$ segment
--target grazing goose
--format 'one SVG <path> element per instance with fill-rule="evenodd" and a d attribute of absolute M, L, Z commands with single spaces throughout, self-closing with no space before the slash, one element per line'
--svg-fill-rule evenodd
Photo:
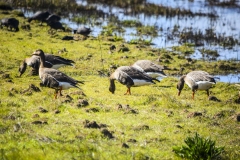
<path fill-rule="evenodd" d="M 85 27 L 81 27 L 76 30 L 73 30 L 74 34 L 80 34 L 87 37 L 90 33 L 91 32 L 93 31 L 89 28 Z"/>
<path fill-rule="evenodd" d="M 48 87 L 50 88 L 54 88 L 55 90 L 55 99 L 57 98 L 58 92 L 59 92 L 62 96 L 61 91 L 64 90 L 71 88 L 77 88 L 81 89 L 76 85 L 79 83 L 83 83 L 81 82 L 76 80 L 57 70 L 52 68 L 46 68 L 45 65 L 45 56 L 44 52 L 41 49 L 34 51 L 33 55 L 39 56 L 40 58 L 39 76 L 42 81 L 43 85 Z"/>
<path fill-rule="evenodd" d="M 47 17 L 49 18 L 46 18 L 47 23 L 54 22 L 59 22 L 61 19 L 61 17 L 57 15 L 53 14 L 52 14 Z"/>
<path fill-rule="evenodd" d="M 43 22 L 46 22 L 46 20 L 50 14 L 48 11 L 40 11 L 36 12 L 33 16 L 28 19 L 29 24 L 32 20 L 36 20 L 41 21 L 41 26 Z"/>
<path fill-rule="evenodd" d="M 145 72 L 150 76 L 153 78 L 162 77 L 167 77 L 163 70 L 169 69 L 165 66 L 163 66 L 156 64 L 149 60 L 139 60 L 137 61 L 131 66 L 136 68 L 143 72 Z"/>
<path fill-rule="evenodd" d="M 50 68 L 58 69 L 59 68 L 67 65 L 72 66 L 73 66 L 74 61 L 68 59 L 62 58 L 64 57 L 57 56 L 50 54 L 45 54 L 45 67 Z M 40 57 L 35 55 L 30 56 L 32 57 L 26 58 L 25 58 L 19 68 L 20 76 L 24 73 L 27 67 L 28 66 L 29 66 L 34 70 L 38 72 L 40 63 Z"/>
<path fill-rule="evenodd" d="M 207 72 L 203 71 L 192 71 L 191 73 L 190 71 L 187 75 L 183 75 L 180 79 L 177 85 L 177 89 L 179 90 L 178 95 L 179 97 L 184 86 L 184 82 L 185 83 L 192 89 L 192 97 L 194 100 L 194 95 L 197 90 L 206 90 L 207 92 L 208 97 L 209 95 L 209 90 L 213 84 L 216 84 L 216 82 L 213 76 L 209 75 Z"/>
<path fill-rule="evenodd" d="M 63 26 L 61 22 L 55 21 L 57 22 L 51 21 L 48 23 L 47 23 L 49 27 L 50 25 L 50 30 L 54 29 L 57 30 L 63 30 L 65 33 L 65 28 Z"/>
<path fill-rule="evenodd" d="M 154 84 L 156 83 L 152 81 L 156 79 L 154 79 L 147 75 L 146 73 L 142 72 L 135 68 L 130 66 L 123 66 L 119 67 L 111 74 L 110 79 L 110 84 L 109 91 L 113 93 L 114 94 L 116 88 L 115 85 L 114 81 L 117 80 L 122 84 L 127 86 L 127 92 L 124 94 L 127 95 L 127 94 L 131 95 L 131 93 L 130 88 L 133 87 L 147 85 Z"/>

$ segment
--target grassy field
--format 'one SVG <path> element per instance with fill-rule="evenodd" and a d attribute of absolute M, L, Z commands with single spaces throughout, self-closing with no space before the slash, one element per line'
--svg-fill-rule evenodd
<path fill-rule="evenodd" d="M 192 49 L 189 45 L 178 46 L 170 52 L 165 49 L 156 49 L 140 44 L 131 44 L 125 43 L 118 37 L 111 37 L 101 36 L 69 41 L 60 40 L 64 35 L 72 36 L 71 32 L 64 32 L 48 33 L 49 27 L 45 25 L 41 26 L 37 23 L 31 22 L 31 31 L 20 29 L 19 33 L 9 31 L 5 28 L 0 30 L 0 133 L 0 159 L 20 159 L 24 160 L 39 159 L 120 159 L 180 159 L 173 153 L 172 148 L 184 144 L 184 139 L 197 133 L 204 137 L 209 137 L 216 142 L 216 146 L 224 146 L 225 150 L 221 155 L 221 159 L 229 159 L 233 160 L 240 159 L 240 139 L 239 135 L 240 127 L 236 117 L 240 114 L 238 98 L 238 89 L 234 84 L 218 83 L 210 90 L 212 95 L 216 97 L 221 101 L 209 101 L 205 92 L 196 92 L 195 100 L 191 100 L 191 91 L 186 85 L 181 96 L 177 96 L 176 86 L 178 79 L 175 75 L 179 74 L 179 68 L 184 67 L 186 73 L 194 69 L 201 69 L 213 73 L 221 68 L 217 67 L 233 62 L 207 62 L 201 61 L 187 62 L 183 54 Z M 39 86 L 40 80 L 38 76 L 30 76 L 30 67 L 21 78 L 19 77 L 18 68 L 23 59 L 30 56 L 37 49 L 41 49 L 46 53 L 50 53 L 74 60 L 76 63 L 74 67 L 64 67 L 59 70 L 78 80 L 85 81 L 80 90 L 75 88 L 63 91 L 64 96 L 54 100 L 54 89 Z M 128 96 L 123 95 L 127 88 L 119 83 L 116 83 L 116 91 L 114 95 L 108 91 L 109 83 L 108 75 L 113 71 L 112 66 L 130 65 L 139 59 L 157 60 L 160 56 L 162 63 L 173 70 L 165 71 L 169 76 L 155 85 L 132 88 L 132 95 Z M 26 19 L 10 13 L 12 15 L 0 14 L 0 18 L 13 16 L 20 20 L 20 25 L 26 23 Z M 111 53 L 109 49 L 111 45 L 115 45 L 117 49 Z M 39 92 L 29 85 L 39 87 Z"/>

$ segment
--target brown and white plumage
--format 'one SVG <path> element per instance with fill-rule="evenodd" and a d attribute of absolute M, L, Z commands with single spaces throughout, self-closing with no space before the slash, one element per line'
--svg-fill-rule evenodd
<path fill-rule="evenodd" d="M 194 100 L 194 95 L 197 90 L 206 90 L 207 92 L 208 97 L 209 95 L 209 89 L 213 86 L 211 85 L 216 84 L 216 82 L 213 76 L 209 75 L 210 74 L 204 71 L 193 71 L 191 72 L 190 72 L 186 75 L 181 76 L 177 85 L 177 89 L 179 90 L 178 95 L 179 97 L 184 86 L 184 82 L 185 83 L 191 88 L 192 92 L 192 97 Z"/>
<path fill-rule="evenodd" d="M 45 56 L 43 51 L 39 49 L 32 54 L 40 57 L 40 59 L 39 76 L 44 86 L 55 89 L 55 99 L 57 96 L 58 92 L 59 92 L 61 96 L 61 91 L 66 89 L 73 88 L 80 88 L 76 85 L 79 83 L 81 83 L 81 82 L 74 79 L 59 71 L 55 69 L 51 68 L 46 68 L 45 65 Z"/>
<path fill-rule="evenodd" d="M 141 71 L 145 72 L 150 76 L 153 78 L 162 77 L 167 77 L 163 70 L 169 69 L 165 66 L 163 66 L 156 64 L 149 60 L 139 60 L 137 61 L 131 66 L 136 68 L 139 69 Z"/>
<path fill-rule="evenodd" d="M 50 68 L 58 69 L 59 68 L 67 65 L 72 66 L 73 66 L 73 63 L 76 63 L 72 60 L 71 60 L 58 56 L 56 56 L 52 54 L 45 54 L 45 67 Z M 31 55 L 33 56 L 24 59 L 21 64 L 19 68 L 20 77 L 23 73 L 24 73 L 27 67 L 28 66 L 29 66 L 34 70 L 38 72 L 39 67 L 40 63 L 40 57 L 35 55 Z"/>
<path fill-rule="evenodd" d="M 153 82 L 153 78 L 152 78 L 144 72 L 142 72 L 135 68 L 130 66 L 122 66 L 120 67 L 119 67 L 111 74 L 110 79 L 110 84 L 109 91 L 113 93 L 114 94 L 116 88 L 115 85 L 114 81 L 116 80 L 120 82 L 121 84 L 126 85 L 127 89 L 128 88 L 126 93 L 124 94 L 130 94 L 131 96 L 131 92 L 130 88 L 133 87 L 141 86 L 146 85 L 155 84 L 155 82 Z"/>

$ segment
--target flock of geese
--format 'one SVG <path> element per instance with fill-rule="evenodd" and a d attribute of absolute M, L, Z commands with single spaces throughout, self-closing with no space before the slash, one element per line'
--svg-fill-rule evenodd
<path fill-rule="evenodd" d="M 44 86 L 55 89 L 55 100 L 58 96 L 58 95 L 62 96 L 61 91 L 71 88 L 79 88 L 78 84 L 83 82 L 74 79 L 63 73 L 57 69 L 63 66 L 70 65 L 71 67 L 74 63 L 74 61 L 57 56 L 49 54 L 45 54 L 41 49 L 37 49 L 32 55 L 32 57 L 24 59 L 22 63 L 19 68 L 20 77 L 25 71 L 28 65 L 34 70 L 38 71 L 39 76 Z M 110 83 L 109 90 L 113 95 L 116 89 L 115 80 L 116 80 L 127 87 L 127 91 L 124 95 L 131 95 L 131 87 L 141 86 L 155 84 L 154 80 L 155 81 L 160 81 L 156 78 L 161 77 L 168 77 L 164 72 L 164 70 L 170 69 L 164 66 L 158 65 L 149 60 L 139 60 L 131 66 L 121 66 L 116 69 L 110 76 Z M 192 92 L 192 97 L 194 100 L 194 95 L 197 90 L 205 90 L 209 97 L 209 90 L 216 82 L 213 76 L 204 71 L 192 71 L 187 74 L 180 77 L 177 87 L 179 97 L 185 83 L 191 88 Z"/>

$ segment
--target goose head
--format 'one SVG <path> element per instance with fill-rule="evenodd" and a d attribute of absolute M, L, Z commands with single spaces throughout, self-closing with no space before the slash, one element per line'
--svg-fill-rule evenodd
<path fill-rule="evenodd" d="M 178 96 L 180 96 L 181 92 L 181 90 L 182 90 L 184 86 L 184 82 L 186 82 L 184 80 L 186 76 L 185 75 L 181 77 L 180 77 L 179 81 L 177 85 L 178 92 Z"/>
<path fill-rule="evenodd" d="M 25 72 L 27 67 L 27 62 L 26 64 L 25 59 L 20 66 L 19 69 L 19 74 L 20 72 L 19 76 L 21 77 L 21 75 Z"/>
<path fill-rule="evenodd" d="M 115 84 L 115 82 L 114 82 L 116 78 L 115 77 L 114 78 L 115 74 L 116 71 L 110 75 L 110 83 L 109 90 L 113 95 L 116 89 Z"/>
<path fill-rule="evenodd" d="M 113 95 L 116 89 L 114 79 L 110 79 L 110 83 L 109 90 Z"/>
<path fill-rule="evenodd" d="M 44 56 L 44 52 L 40 49 L 39 49 L 35 51 L 32 55 L 40 56 L 40 57 Z"/>

